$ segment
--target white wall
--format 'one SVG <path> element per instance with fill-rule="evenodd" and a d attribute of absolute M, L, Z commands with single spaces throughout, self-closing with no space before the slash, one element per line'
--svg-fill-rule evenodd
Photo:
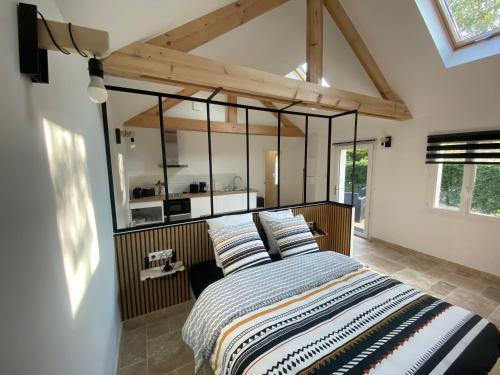
<path fill-rule="evenodd" d="M 366 1 L 356 0 L 343 3 L 349 14 L 393 88 L 409 107 L 414 119 L 402 123 L 360 117 L 360 139 L 389 135 L 393 136 L 393 147 L 387 150 L 376 146 L 373 179 L 372 236 L 500 276 L 500 220 L 485 220 L 440 214 L 426 206 L 431 184 L 429 180 L 431 166 L 425 165 L 426 136 L 432 133 L 500 128 L 500 109 L 498 102 L 500 95 L 499 55 L 449 69 L 445 68 L 415 3 L 411 1 L 387 0 Z M 342 127 L 352 129 L 352 124 L 343 123 Z M 344 135 L 345 140 L 351 136 Z"/>
<path fill-rule="evenodd" d="M 101 121 L 98 108 L 89 101 L 86 95 L 88 76 L 85 59 L 49 52 L 50 85 L 33 84 L 19 73 L 17 31 L 16 0 L 0 2 L 0 118 L 0 168 L 2 184 L 0 198 L 1 225 L 0 246 L 2 255 L 0 265 L 1 305 L 0 374 L 114 374 L 120 326 L 117 299 L 117 287 L 104 147 Z M 48 19 L 62 19 L 53 0 L 33 1 Z"/>

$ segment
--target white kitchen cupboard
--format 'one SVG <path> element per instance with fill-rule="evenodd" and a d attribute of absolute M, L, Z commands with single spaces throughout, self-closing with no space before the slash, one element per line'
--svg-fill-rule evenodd
<path fill-rule="evenodd" d="M 210 197 L 195 197 L 197 198 L 192 198 L 190 199 L 191 207 L 191 217 L 194 218 L 198 218 L 204 216 L 210 215 L 211 211 L 210 206 Z"/>
<path fill-rule="evenodd" d="M 214 195 L 214 214 L 219 214 L 237 211 L 242 211 L 247 209 L 247 197 L 246 193 L 236 193 L 238 194 L 230 193 L 232 194 Z M 191 198 L 191 217 L 196 218 L 210 215 L 210 196 L 206 197 L 201 197 Z M 257 192 L 250 192 L 250 208 L 252 209 L 256 208 L 257 202 Z"/>

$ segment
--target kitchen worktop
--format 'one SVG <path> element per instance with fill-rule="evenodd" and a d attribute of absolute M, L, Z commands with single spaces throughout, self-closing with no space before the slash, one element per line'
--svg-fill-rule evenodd
<path fill-rule="evenodd" d="M 202 193 L 183 193 L 174 197 L 169 198 L 169 200 L 188 199 L 192 198 L 205 197 L 209 197 L 211 192 L 204 192 Z M 134 198 L 130 199 L 130 203 L 148 202 L 161 201 L 165 200 L 165 195 L 155 195 L 155 196 L 139 198 Z M 213 194 L 215 196 L 225 195 L 240 194 L 246 194 L 246 189 L 242 190 L 230 191 L 214 191 Z M 250 193 L 256 193 L 259 191 L 255 189 L 249 189 Z"/>

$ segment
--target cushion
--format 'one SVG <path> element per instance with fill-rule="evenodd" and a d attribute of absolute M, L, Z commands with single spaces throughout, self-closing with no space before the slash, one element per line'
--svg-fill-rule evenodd
<path fill-rule="evenodd" d="M 250 213 L 244 213 L 246 214 L 234 215 L 228 215 L 212 219 L 207 219 L 206 221 L 210 229 L 218 229 L 233 225 L 251 222 L 253 224 L 253 215 Z M 222 266 L 219 258 L 217 252 L 214 251 L 215 255 L 216 264 L 220 269 Z"/>
<path fill-rule="evenodd" d="M 272 212 L 270 211 L 265 211 L 259 212 L 259 216 L 260 222 L 263 228 L 267 238 L 268 250 L 270 254 L 278 254 L 278 247 L 275 238 L 274 238 L 270 224 L 269 225 L 270 221 L 277 220 L 283 218 L 293 218 L 293 213 L 289 208 L 288 210 L 284 210 Z"/>
<path fill-rule="evenodd" d="M 222 267 L 225 276 L 238 271 L 248 268 L 271 262 L 271 260 L 256 228 L 255 223 L 251 222 L 229 226 L 217 229 L 211 229 L 208 231 L 213 243 L 215 252 L 219 257 Z"/>
<path fill-rule="evenodd" d="M 284 218 L 270 222 L 273 235 L 277 242 L 279 253 L 283 259 L 292 256 L 300 255 L 309 253 L 318 252 L 319 248 L 307 224 L 302 215 L 298 215 L 291 218 Z"/>

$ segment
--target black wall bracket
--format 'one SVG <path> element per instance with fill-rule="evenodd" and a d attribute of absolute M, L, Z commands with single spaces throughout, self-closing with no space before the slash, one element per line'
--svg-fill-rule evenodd
<path fill-rule="evenodd" d="M 47 50 L 38 48 L 37 15 L 37 6 L 23 3 L 19 3 L 17 8 L 18 28 L 19 56 L 20 73 L 27 74 L 31 77 L 32 82 L 43 83 L 49 83 L 48 62 Z"/>

